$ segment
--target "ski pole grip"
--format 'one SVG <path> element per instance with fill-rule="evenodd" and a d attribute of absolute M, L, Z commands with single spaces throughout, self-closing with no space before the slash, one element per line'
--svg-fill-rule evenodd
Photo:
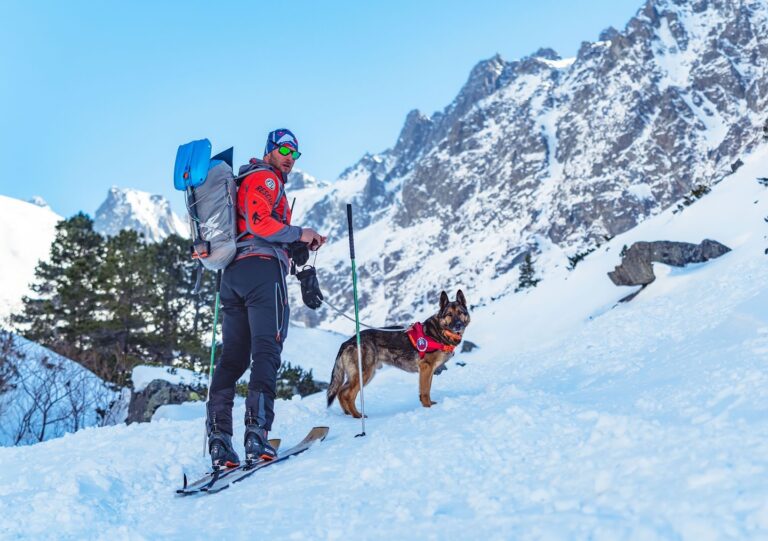
<path fill-rule="evenodd" d="M 354 248 L 353 232 L 352 211 L 352 205 L 347 203 L 347 207 L 348 229 L 349 235 L 350 251 L 351 259 L 355 259 Z"/>
<path fill-rule="evenodd" d="M 216 288 L 216 292 L 219 292 L 221 284 L 222 272 L 221 270 L 218 270 L 216 274 L 216 283 L 215 281 Z"/>

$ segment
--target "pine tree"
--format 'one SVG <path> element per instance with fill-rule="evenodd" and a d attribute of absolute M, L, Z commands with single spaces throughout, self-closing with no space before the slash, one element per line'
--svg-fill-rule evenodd
<path fill-rule="evenodd" d="M 104 251 L 104 239 L 93 230 L 93 222 L 85 213 L 80 213 L 57 224 L 55 238 L 51 246 L 49 261 L 39 263 L 35 272 L 35 280 L 31 287 L 34 295 L 23 298 L 24 307 L 22 313 L 13 316 L 12 320 L 23 335 L 73 359 L 93 346 L 93 334 L 98 325 L 98 297 L 95 286 Z"/>
<path fill-rule="evenodd" d="M 525 257 L 524 261 L 520 266 L 519 284 L 515 291 L 516 292 L 532 287 L 534 287 L 541 281 L 535 278 L 535 270 L 531 256 L 528 252 Z"/>
<path fill-rule="evenodd" d="M 200 294 L 194 292 L 198 263 L 189 257 L 188 241 L 173 235 L 158 243 L 147 243 L 134 231 L 124 231 L 106 240 L 93 231 L 93 221 L 82 213 L 59 223 L 49 262 L 38 264 L 32 296 L 24 298 L 24 311 L 13 319 L 22 334 L 82 364 L 102 378 L 119 385 L 125 384 L 133 367 L 139 363 L 181 366 L 201 371 L 207 365 L 210 354 L 206 340 L 212 328 L 215 274 L 204 272 Z"/>
<path fill-rule="evenodd" d="M 213 314 L 212 308 L 214 299 L 212 272 L 204 273 L 200 295 L 193 293 L 198 263 L 189 257 L 189 242 L 176 235 L 171 235 L 164 240 L 149 247 L 153 276 L 152 309 L 152 322 L 151 355 L 154 361 L 163 364 L 175 364 L 194 369 L 201 369 L 209 353 L 202 340 L 211 330 Z"/>
<path fill-rule="evenodd" d="M 106 241 L 103 261 L 99 268 L 98 279 L 99 309 L 102 321 L 94 333 L 94 339 L 102 358 L 101 373 L 106 373 L 110 381 L 120 384 L 127 380 L 133 367 L 147 359 L 151 332 L 148 323 L 154 300 L 151 293 L 153 277 L 150 268 L 149 249 L 137 231 L 124 230 Z"/>

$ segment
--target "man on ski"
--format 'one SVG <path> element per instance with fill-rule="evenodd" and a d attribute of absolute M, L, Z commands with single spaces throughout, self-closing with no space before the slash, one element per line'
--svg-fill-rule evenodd
<path fill-rule="evenodd" d="M 289 174 L 300 155 L 298 142 L 291 130 L 279 129 L 269 133 L 263 159 L 252 158 L 248 164 L 240 168 L 239 175 L 246 175 L 237 191 L 238 233 L 244 235 L 238 242 L 237 258 L 223 271 L 220 294 L 223 316 L 223 351 L 212 378 L 207 421 L 209 450 L 214 468 L 237 466 L 239 458 L 232 445 L 233 424 L 232 417 L 236 383 L 250 365 L 251 371 L 246 401 L 244 446 L 247 461 L 276 458 L 276 451 L 268 442 L 267 436 L 273 422 L 277 372 L 281 362 L 280 356 L 288 328 L 289 310 L 285 279 L 291 256 L 300 264 L 305 263 L 309 250 L 317 250 L 327 239 L 311 228 L 303 228 L 290 225 L 292 212 L 283 189 Z M 311 273 L 299 272 L 305 304 L 317 309 L 322 298 L 313 269 Z"/>

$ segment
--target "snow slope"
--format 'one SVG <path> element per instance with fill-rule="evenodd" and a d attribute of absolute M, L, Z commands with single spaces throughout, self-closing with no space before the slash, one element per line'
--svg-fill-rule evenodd
<path fill-rule="evenodd" d="M 0 395 L 0 446 L 23 445 L 60 437 L 84 427 L 122 423 L 126 416 L 128 395 L 116 391 L 94 374 L 79 364 L 25 338 L 0 331 L 0 344 L 6 345 L 8 337 L 12 337 L 15 349 L 9 353 L 4 348 L 0 349 L 0 362 L 12 363 L 16 370 L 9 378 L 10 389 Z"/>
<path fill-rule="evenodd" d="M 323 395 L 278 402 L 274 435 L 291 444 L 313 425 L 330 425 L 329 439 L 310 451 L 216 495 L 182 499 L 173 496 L 184 472 L 194 476 L 206 470 L 202 454 L 202 405 L 184 405 L 185 420 L 159 419 L 149 424 L 90 429 L 36 446 L 0 449 L 0 463 L 15 466 L 0 469 L 0 533 L 7 538 L 108 539 L 485 539 L 698 540 L 768 538 L 768 261 L 767 190 L 754 179 L 768 171 L 768 150 L 762 148 L 700 201 L 676 215 L 670 209 L 609 242 L 568 273 L 565 257 L 554 248 L 544 254 L 552 263 L 546 280 L 529 292 L 506 297 L 475 312 L 466 336 L 481 348 L 458 356 L 467 366 L 453 365 L 433 383 L 435 406 L 427 411 L 418 404 L 416 377 L 391 369 L 382 371 L 366 389 L 367 437 L 355 438 L 360 422 L 342 416 L 337 405 L 326 410 Z M 615 288 L 606 275 L 619 261 L 621 247 L 636 240 L 680 240 L 696 242 L 712 237 L 734 250 L 708 263 L 675 270 L 656 266 L 660 278 L 628 304 L 615 305 L 631 288 Z M 319 343 L 325 356 L 342 338 L 318 334 L 301 344 L 305 358 L 316 359 Z M 243 418 L 242 404 L 236 405 L 235 418 Z M 243 428 L 237 427 L 234 441 L 241 442 Z M 470 302 L 482 292 L 466 291 Z"/>
<path fill-rule="evenodd" d="M 55 224 L 62 219 L 48 207 L 41 207 L 35 204 L 0 195 L 0 231 L 4 232 L 0 238 L 0 301 L 0 321 L 21 308 L 21 298 L 31 292 L 28 288 L 29 283 L 34 277 L 34 270 L 39 260 L 48 258 L 50 245 L 55 236 Z"/>

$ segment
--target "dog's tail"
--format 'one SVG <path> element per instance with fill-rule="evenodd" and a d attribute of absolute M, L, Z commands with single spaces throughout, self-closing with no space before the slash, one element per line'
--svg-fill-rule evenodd
<path fill-rule="evenodd" d="M 327 407 L 331 406 L 335 399 L 344 382 L 345 376 L 342 360 L 342 358 L 344 351 L 347 346 L 346 341 L 340 348 L 335 361 L 331 376 L 331 380 L 326 393 L 327 397 Z"/>

